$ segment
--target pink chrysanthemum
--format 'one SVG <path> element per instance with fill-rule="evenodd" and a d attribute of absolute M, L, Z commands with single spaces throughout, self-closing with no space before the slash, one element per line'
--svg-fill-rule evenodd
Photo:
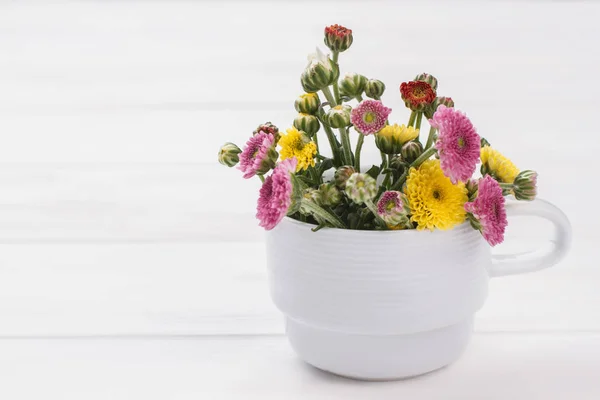
<path fill-rule="evenodd" d="M 384 105 L 381 101 L 368 99 L 361 102 L 351 111 L 351 121 L 355 128 L 357 130 L 364 135 L 368 135 L 373 134 L 381 130 L 385 125 L 388 117 L 392 110 Z"/>
<path fill-rule="evenodd" d="M 403 222 L 407 222 L 408 218 L 407 214 L 409 210 L 406 198 L 401 192 L 395 191 L 386 191 L 381 196 L 377 204 L 377 211 L 380 217 L 388 224 L 397 225 Z"/>
<path fill-rule="evenodd" d="M 472 124 L 465 114 L 453 108 L 446 107 L 445 105 L 440 105 L 430 121 L 431 126 L 438 129 L 439 136 L 435 146 L 438 150 L 440 160 L 442 169 L 445 175 L 449 177 L 453 183 L 460 181 L 466 181 L 474 174 L 480 155 L 480 138 Z"/>
<path fill-rule="evenodd" d="M 239 156 L 240 162 L 238 168 L 244 173 L 243 178 L 249 179 L 258 173 L 264 174 L 269 171 L 274 165 L 275 161 L 272 154 L 275 150 L 274 145 L 275 139 L 273 134 L 260 131 L 248 140 L 244 149 Z"/>
<path fill-rule="evenodd" d="M 472 202 L 467 202 L 464 207 L 466 211 L 470 213 L 476 218 L 480 231 L 487 242 L 492 246 L 494 246 L 503 242 L 505 229 L 507 225 L 507 219 L 505 207 L 505 200 L 502 194 L 502 190 L 498 182 L 488 175 L 479 180 L 477 198 Z"/>
<path fill-rule="evenodd" d="M 278 164 L 271 175 L 266 178 L 260 190 L 258 200 L 256 217 L 261 221 L 259 225 L 267 230 L 273 229 L 284 217 L 287 213 L 292 201 L 293 184 L 290 175 L 295 172 L 297 161 L 295 157 L 284 160 Z"/>

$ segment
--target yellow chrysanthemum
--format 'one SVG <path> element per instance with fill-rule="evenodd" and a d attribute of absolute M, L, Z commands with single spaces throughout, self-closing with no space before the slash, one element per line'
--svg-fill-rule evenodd
<path fill-rule="evenodd" d="M 460 182 L 455 185 L 444 174 L 441 168 L 439 160 L 427 160 L 417 169 L 411 167 L 407 181 L 405 193 L 408 198 L 412 214 L 411 221 L 416 222 L 418 230 L 428 229 L 432 230 L 436 228 L 442 230 L 450 229 L 465 221 L 466 213 L 463 206 L 468 200 L 467 191 L 464 184 Z"/>
<path fill-rule="evenodd" d="M 499 180 L 505 183 L 513 183 L 520 171 L 512 162 L 512 161 L 504 156 L 498 151 L 489 146 L 483 146 L 480 153 L 481 162 L 488 173 L 492 175 Z"/>
<path fill-rule="evenodd" d="M 316 144 L 295 128 L 289 128 L 286 135 L 281 136 L 278 143 L 281 147 L 280 155 L 282 160 L 294 157 L 296 157 L 298 161 L 296 171 L 299 171 L 315 165 L 314 157 L 315 157 L 317 150 Z"/>
<path fill-rule="evenodd" d="M 392 124 L 394 125 L 387 125 L 377 134 L 391 139 L 393 138 L 399 140 L 401 144 L 403 144 L 411 140 L 413 140 L 419 136 L 419 129 L 415 129 L 414 127 L 408 127 L 404 125 Z"/>

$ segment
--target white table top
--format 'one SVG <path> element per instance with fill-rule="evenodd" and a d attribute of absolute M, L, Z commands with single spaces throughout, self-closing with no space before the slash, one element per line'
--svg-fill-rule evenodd
<path fill-rule="evenodd" d="M 590 2 L 371 2 L 345 1 L 233 2 L 227 1 L 77 2 L 0 2 L 0 400 L 125 399 L 461 399 L 600 399 L 600 271 L 597 264 L 596 159 L 600 146 L 597 121 L 600 60 L 598 51 L 600 5 Z M 453 366 L 417 379 L 385 383 L 356 382 L 322 373 L 301 363 L 286 343 L 281 316 L 269 299 L 262 234 L 253 217 L 258 182 L 241 181 L 238 171 L 223 168 L 215 162 L 217 147 L 230 139 L 241 145 L 257 124 L 270 120 L 285 129 L 296 115 L 291 104 L 301 89 L 297 79 L 305 63 L 305 55 L 322 43 L 322 26 L 338 22 L 355 29 L 355 44 L 341 56 L 342 72 L 360 72 L 389 84 L 383 99 L 399 122 L 407 118 L 396 87 L 424 70 L 439 77 L 441 95 L 449 95 L 469 114 L 481 134 L 521 166 L 539 171 L 540 195 L 564 209 L 573 224 L 574 240 L 571 254 L 555 268 L 537 273 L 491 280 L 489 299 L 476 318 L 473 340 L 465 355 Z M 498 251 L 533 247 L 548 236 L 543 221 L 511 221 L 506 243 Z"/>

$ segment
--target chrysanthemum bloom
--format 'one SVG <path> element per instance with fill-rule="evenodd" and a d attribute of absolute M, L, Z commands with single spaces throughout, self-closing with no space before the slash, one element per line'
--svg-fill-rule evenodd
<path fill-rule="evenodd" d="M 405 143 L 419 137 L 419 130 L 412 127 L 408 127 L 404 125 L 399 126 L 397 123 L 393 125 L 385 125 L 376 135 L 376 145 L 381 151 L 387 154 L 396 154 L 400 153 L 402 147 Z"/>
<path fill-rule="evenodd" d="M 259 132 L 248 140 L 244 149 L 239 157 L 240 161 L 238 168 L 244 173 L 243 177 L 247 179 L 252 177 L 257 174 L 264 174 L 274 167 L 277 159 L 278 155 L 275 149 L 275 140 L 272 133 Z"/>
<path fill-rule="evenodd" d="M 267 230 L 273 229 L 287 214 L 293 201 L 294 186 L 291 175 L 295 172 L 297 160 L 294 158 L 290 158 L 279 163 L 271 175 L 266 178 L 260 190 L 258 200 L 256 217 L 260 221 L 259 225 Z"/>
<path fill-rule="evenodd" d="M 417 169 L 411 167 L 407 181 L 405 193 L 409 201 L 412 216 L 411 221 L 417 223 L 417 229 L 421 230 L 426 229 L 432 230 L 434 229 L 447 230 L 465 221 L 465 214 L 464 205 L 468 199 L 464 183 L 453 184 L 444 174 L 441 168 L 439 160 L 427 160 Z"/>
<path fill-rule="evenodd" d="M 434 101 L 436 97 L 436 93 L 429 83 L 422 81 L 411 81 L 402 83 L 400 87 L 401 96 L 405 103 L 406 107 L 414 111 L 424 111 L 426 107 Z"/>
<path fill-rule="evenodd" d="M 405 195 L 397 191 L 386 191 L 381 196 L 377 204 L 377 213 L 388 225 L 395 226 L 400 224 L 405 225 L 408 223 L 408 215 L 410 211 L 407 200 Z"/>
<path fill-rule="evenodd" d="M 369 135 L 380 131 L 386 124 L 387 119 L 392 110 L 389 108 L 384 106 L 381 101 L 367 99 L 358 104 L 352 111 L 351 116 L 351 121 L 357 131 L 358 131 L 364 135 Z"/>
<path fill-rule="evenodd" d="M 316 144 L 295 128 L 291 128 L 286 131 L 288 133 L 282 136 L 279 141 L 279 145 L 281 146 L 281 159 L 283 160 L 295 157 L 297 160 L 297 171 L 304 170 L 310 166 L 314 166 L 315 162 L 314 158 L 317 151 Z"/>
<path fill-rule="evenodd" d="M 349 48 L 353 41 L 352 30 L 337 24 L 335 24 L 325 28 L 324 34 L 325 34 L 324 42 L 332 51 L 343 52 Z"/>
<path fill-rule="evenodd" d="M 345 192 L 350 199 L 357 204 L 361 204 L 371 200 L 377 195 L 377 184 L 374 178 L 364 173 L 355 173 L 350 176 L 346 182 Z"/>
<path fill-rule="evenodd" d="M 430 125 L 438 130 L 438 139 L 435 145 L 438 151 L 442 169 L 446 175 L 455 183 L 458 181 L 466 181 L 474 174 L 480 155 L 480 138 L 472 124 L 465 114 L 455 109 L 440 105 L 430 121 Z"/>
<path fill-rule="evenodd" d="M 464 205 L 465 210 L 473 215 L 475 219 L 474 226 L 479 229 L 486 241 L 492 246 L 502 243 L 504 236 L 505 229 L 507 225 L 507 219 L 505 207 L 505 200 L 502 194 L 502 190 L 497 181 L 490 176 L 486 176 L 478 182 L 478 193 L 476 198 L 473 202 L 469 202 Z"/>
<path fill-rule="evenodd" d="M 537 172 L 529 170 L 525 170 L 518 174 L 514 181 L 513 191 L 514 195 L 517 200 L 524 200 L 529 201 L 534 200 L 537 194 Z"/>
<path fill-rule="evenodd" d="M 482 165 L 481 170 L 482 175 L 488 174 L 500 181 L 504 183 L 513 183 L 520 171 L 512 162 L 512 161 L 504 156 L 498 151 L 489 146 L 485 146 L 481 148 L 480 156 Z"/>

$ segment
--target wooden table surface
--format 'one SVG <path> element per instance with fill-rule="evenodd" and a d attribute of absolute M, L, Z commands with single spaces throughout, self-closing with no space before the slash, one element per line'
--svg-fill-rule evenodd
<path fill-rule="evenodd" d="M 184 1 L 62 2 L 0 2 L 0 399 L 279 399 L 600 399 L 600 271 L 597 264 L 596 155 L 600 149 L 597 120 L 600 56 L 598 50 L 600 5 L 592 2 L 426 2 L 292 1 L 282 2 Z M 309 52 L 322 45 L 322 26 L 338 22 L 353 28 L 356 42 L 340 59 L 342 72 L 357 72 L 386 81 L 385 103 L 393 108 L 392 118 L 403 122 L 407 117 L 396 86 L 424 70 L 438 76 L 441 95 L 448 95 L 472 118 L 480 133 L 523 168 L 539 171 L 540 196 L 563 208 L 573 224 L 574 240 L 571 254 L 555 268 L 537 273 L 491 280 L 489 300 L 477 316 L 472 344 L 458 363 L 418 379 L 385 383 L 362 383 L 328 375 L 300 363 L 285 341 L 283 321 L 268 296 L 263 238 L 253 216 L 258 183 L 242 180 L 239 173 L 216 164 L 216 151 L 224 141 L 242 144 L 258 124 L 270 120 L 285 129 L 294 118 L 293 101 L 301 90 L 298 80 Z M 550 236 L 544 221 L 514 220 L 499 252 L 535 247 Z M 375 159 L 374 145 L 364 159 Z"/>

